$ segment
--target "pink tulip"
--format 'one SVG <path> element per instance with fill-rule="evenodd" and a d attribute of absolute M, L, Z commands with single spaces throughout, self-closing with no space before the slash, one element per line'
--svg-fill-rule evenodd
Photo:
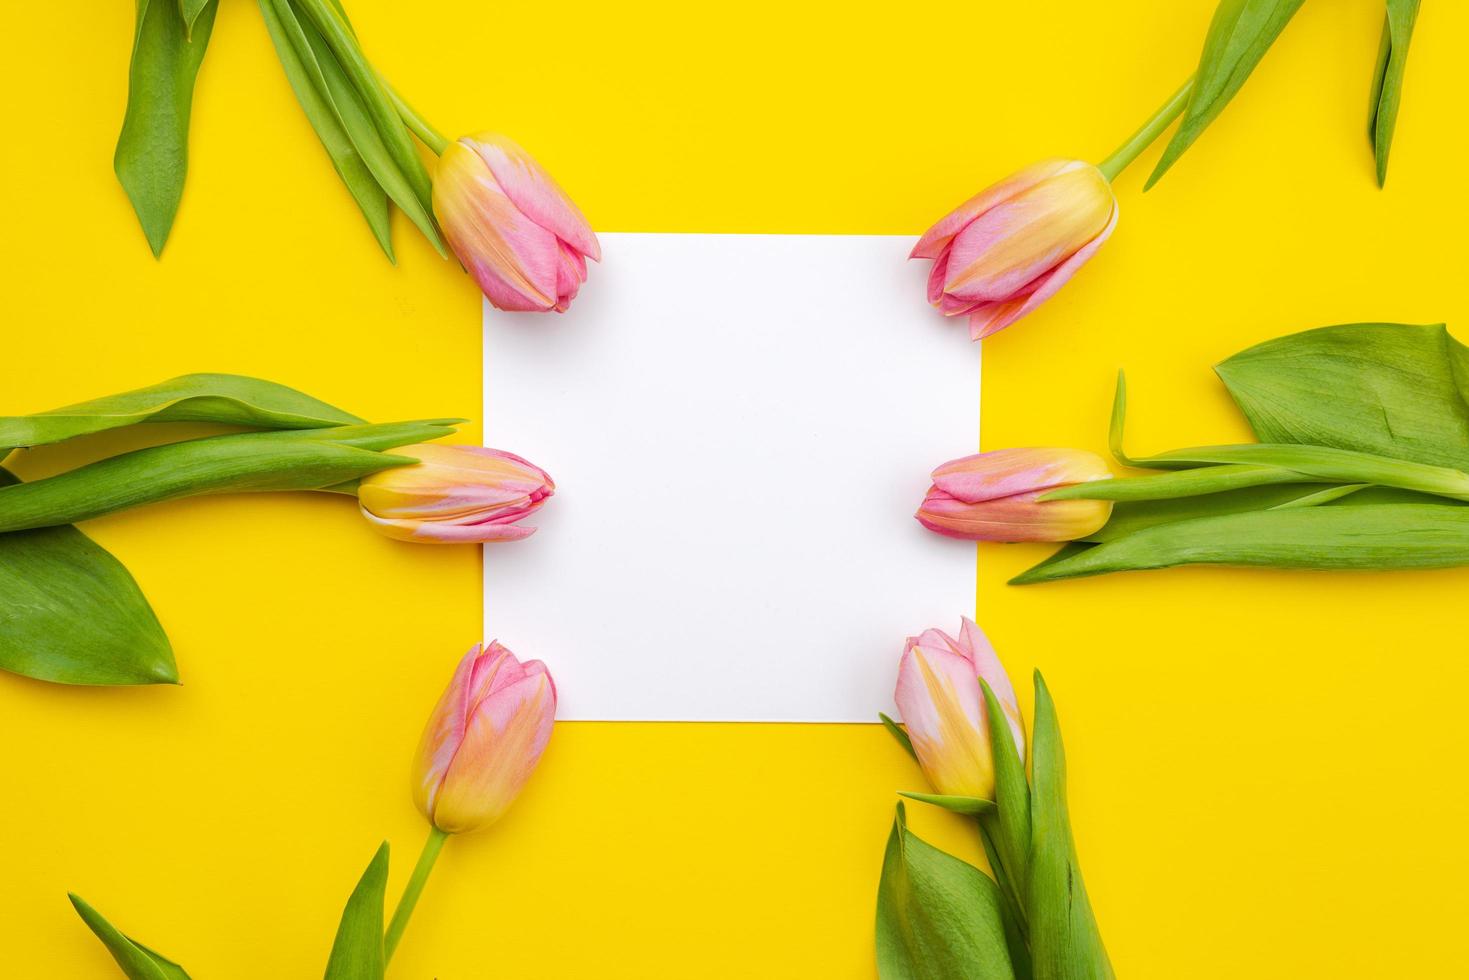
<path fill-rule="evenodd" d="M 934 628 L 907 640 L 900 664 L 895 700 L 921 767 L 932 786 L 941 794 L 993 799 L 995 782 L 993 757 L 984 698 L 979 682 L 981 678 L 988 684 L 1002 708 L 1022 762 L 1025 756 L 1025 738 L 1015 692 L 991 644 L 975 623 L 964 617 L 958 639 Z"/>
<path fill-rule="evenodd" d="M 530 155 L 510 139 L 494 133 L 483 133 L 454 141 L 442 152 L 432 190 L 432 209 L 452 249 L 494 307 L 509 311 L 566 311 L 587 276 L 586 257 L 600 262 L 601 252 L 597 238 L 578 208 Z"/>
<path fill-rule="evenodd" d="M 977 341 L 1011 324 L 1051 297 L 1096 251 L 1116 227 L 1118 208 L 1108 180 L 1096 166 L 1080 161 L 1056 159 L 1039 162 L 974 196 L 932 227 L 915 246 L 910 257 L 935 260 L 928 286 L 928 300 L 946 316 L 968 316 L 972 338 Z"/>
<path fill-rule="evenodd" d="M 420 464 L 386 469 L 361 479 L 357 496 L 364 516 L 383 533 L 398 540 L 432 543 L 511 541 L 530 536 L 536 528 L 519 526 L 515 523 L 540 508 L 555 491 L 554 483 L 546 472 L 514 454 L 482 447 L 418 444 L 393 450 L 394 454 L 419 458 Z"/>
<path fill-rule="evenodd" d="M 466 654 L 435 708 L 424 731 L 413 772 L 414 803 L 439 831 L 458 834 L 493 823 L 510 807 L 540 759 L 551 734 L 556 706 L 556 688 L 544 664 L 538 661 L 519 662 L 508 649 L 494 641 L 485 650 L 477 645 Z"/>
<path fill-rule="evenodd" d="M 1103 458 L 1078 449 L 1003 449 L 949 461 L 932 472 L 932 485 L 915 516 L 924 527 L 943 535 L 969 540 L 1008 542 L 1059 542 L 1083 538 L 1104 527 L 1111 514 L 1111 501 L 1083 500 L 1042 501 L 1038 498 L 1060 487 L 1112 477 Z"/>

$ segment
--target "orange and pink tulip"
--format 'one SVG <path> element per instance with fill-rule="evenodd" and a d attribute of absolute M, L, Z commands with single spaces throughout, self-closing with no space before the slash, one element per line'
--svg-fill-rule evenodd
<path fill-rule="evenodd" d="M 1081 160 L 1051 159 L 1030 166 L 977 194 L 934 225 L 919 241 L 909 257 L 934 260 L 928 286 L 928 300 L 946 316 L 967 316 L 974 341 L 989 336 L 1028 314 L 1057 291 L 1103 244 L 1115 227 L 1119 210 L 1108 180 L 1098 168 Z"/>
<path fill-rule="evenodd" d="M 494 641 L 487 647 L 474 646 L 460 663 L 451 682 L 437 704 L 423 733 L 413 771 L 413 795 L 416 806 L 439 831 L 452 834 L 473 830 L 495 822 L 509 809 L 538 763 L 551 735 L 557 700 L 555 685 L 544 664 L 534 660 L 522 663 L 505 647 Z"/>
<path fill-rule="evenodd" d="M 940 794 L 993 799 L 995 792 L 995 771 L 985 703 L 979 679 L 989 685 L 1001 708 L 1022 761 L 1025 757 L 1025 737 L 1014 689 L 989 640 L 974 622 L 964 617 L 957 638 L 935 628 L 907 640 L 900 664 L 895 700 L 917 758 L 929 782 Z"/>
<path fill-rule="evenodd" d="M 588 222 L 568 196 L 526 151 L 505 136 L 483 132 L 449 144 L 442 152 L 432 190 L 432 208 L 448 243 L 493 306 L 506 311 L 566 311 L 587 276 L 587 259 L 601 261 L 600 245 Z"/>
<path fill-rule="evenodd" d="M 516 524 L 538 509 L 554 494 L 555 484 L 546 472 L 514 454 L 482 447 L 418 444 L 394 450 L 395 454 L 419 458 L 420 465 L 395 467 L 361 479 L 357 495 L 364 516 L 383 533 L 398 540 L 428 543 L 488 542 L 517 540 L 533 534 L 536 528 Z"/>
<path fill-rule="evenodd" d="M 1102 528 L 1111 516 L 1112 502 L 1099 500 L 1044 501 L 1039 498 L 1060 487 L 1110 478 L 1112 474 L 1103 459 L 1094 453 L 1072 449 L 1029 448 L 1000 450 L 973 455 L 946 462 L 931 473 L 932 485 L 915 516 L 924 527 L 943 535 L 969 540 L 1001 542 L 1061 542 L 1087 537 Z"/>

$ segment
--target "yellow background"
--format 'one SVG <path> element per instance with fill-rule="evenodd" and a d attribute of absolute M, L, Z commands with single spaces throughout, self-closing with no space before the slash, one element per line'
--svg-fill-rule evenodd
<path fill-rule="evenodd" d="M 1072 769 L 1072 806 L 1086 878 L 1118 973 L 1125 978 L 1463 976 L 1467 823 L 1464 611 L 1469 572 L 1357 575 L 1186 569 L 1013 590 L 1002 583 L 1042 549 L 982 547 L 978 610 L 1030 706 L 1029 671 L 1041 666 L 1058 701 Z M 425 715 L 461 652 L 482 634 L 477 551 L 399 545 L 370 532 L 341 497 L 200 499 L 96 521 L 86 529 L 133 570 L 174 640 L 183 687 L 85 691 L 0 675 L 5 797 L 0 810 L 0 925 L 7 977 L 108 977 L 114 967 L 65 902 L 68 888 L 202 978 L 319 976 L 343 900 L 381 838 L 393 841 L 393 899 L 425 832 L 408 798 L 405 768 Z M 497 127 L 533 150 L 603 230 L 914 233 L 984 184 L 1041 155 L 1104 156 L 1193 69 L 1212 1 L 941 2 L 895 6 L 534 4 L 350 2 L 368 52 L 413 102 L 449 132 Z M 225 0 L 198 86 L 188 191 L 162 262 L 153 261 L 110 167 L 124 100 L 131 3 L 8 4 L 0 72 L 6 116 L 2 412 L 24 413 L 203 369 L 268 376 L 378 420 L 480 413 L 479 300 L 471 283 L 398 220 L 399 268 L 384 261 L 290 93 L 253 3 Z M 1376 0 L 1307 3 L 1235 102 L 1156 189 L 1140 193 L 1154 150 L 1120 179 L 1121 225 L 1097 258 L 1044 310 L 985 344 L 983 445 L 1070 444 L 1101 449 L 1114 369 L 1130 369 L 1135 449 L 1235 440 L 1247 434 L 1208 367 L 1244 345 L 1304 327 L 1366 319 L 1451 323 L 1469 340 L 1463 230 L 1467 7 L 1427 2 L 1415 38 L 1387 191 L 1375 189 L 1364 127 L 1383 4 Z M 922 780 L 878 727 L 565 724 L 523 800 L 497 830 L 451 841 L 391 971 L 396 977 L 871 977 L 873 892 L 896 789 Z M 21 471 L 34 476 L 135 442 L 118 435 L 32 456 Z M 914 807 L 923 834 L 973 857 L 962 823 Z"/>

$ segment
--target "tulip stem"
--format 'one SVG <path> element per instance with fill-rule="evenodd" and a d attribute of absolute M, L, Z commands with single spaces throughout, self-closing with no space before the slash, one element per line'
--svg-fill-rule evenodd
<path fill-rule="evenodd" d="M 432 827 L 415 867 L 396 908 L 386 932 L 384 943 L 384 963 L 390 961 L 405 929 L 442 848 L 449 835 L 436 827 Z"/>
<path fill-rule="evenodd" d="M 1110 183 L 1149 146 L 1185 109 L 1194 84 L 1194 75 L 1190 77 L 1146 123 L 1097 167 Z"/>
<path fill-rule="evenodd" d="M 387 92 L 398 114 L 408 128 L 437 155 L 441 156 L 451 142 L 435 129 L 401 97 L 393 86 L 379 73 L 379 78 Z"/>

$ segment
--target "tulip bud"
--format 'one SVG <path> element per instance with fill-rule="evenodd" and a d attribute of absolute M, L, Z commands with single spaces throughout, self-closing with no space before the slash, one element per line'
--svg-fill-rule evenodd
<path fill-rule="evenodd" d="M 1060 487 L 1112 477 L 1103 458 L 1083 450 L 1031 448 L 1001 450 L 973 455 L 945 463 L 932 472 L 932 485 L 915 516 L 923 526 L 942 535 L 969 540 L 1007 542 L 1056 542 L 1074 540 L 1093 534 L 1107 523 L 1113 503 L 1100 500 L 1072 500 L 1042 501 L 1038 498 Z"/>
<path fill-rule="evenodd" d="M 556 688 L 544 664 L 535 660 L 522 663 L 505 647 L 494 641 L 485 649 L 476 644 L 460 663 L 451 682 L 437 704 L 424 731 L 413 771 L 414 803 L 439 831 L 459 834 L 493 823 L 509 808 L 540 759 L 551 734 L 556 705 Z"/>
<path fill-rule="evenodd" d="M 505 311 L 566 311 L 587 275 L 586 257 L 601 261 L 600 245 L 588 222 L 562 190 L 529 154 L 507 137 L 484 132 L 449 144 L 441 155 L 432 189 L 432 209 L 453 251 L 493 305 Z"/>
<path fill-rule="evenodd" d="M 963 618 L 958 639 L 934 628 L 907 640 L 900 664 L 895 700 L 921 767 L 932 786 L 940 794 L 994 799 L 995 773 L 985 702 L 979 682 L 981 678 L 989 685 L 1004 713 L 1021 760 L 1025 758 L 1025 739 L 1014 689 L 987 637 L 970 619 Z"/>
<path fill-rule="evenodd" d="M 398 540 L 432 543 L 508 541 L 528 537 L 536 528 L 516 526 L 516 522 L 538 509 L 554 493 L 555 485 L 547 473 L 522 458 L 506 452 L 481 447 L 417 444 L 394 450 L 395 454 L 418 458 L 421 463 L 380 471 L 359 481 L 358 498 L 364 516 L 383 533 Z"/>
<path fill-rule="evenodd" d="M 1024 316 L 1057 291 L 1097 250 L 1114 229 L 1119 211 L 1108 180 L 1096 166 L 1081 161 L 1056 159 L 1039 162 L 979 193 L 934 225 L 919 241 L 909 257 L 935 260 L 928 284 L 928 300 L 946 316 L 968 316 L 973 340 L 993 334 Z"/>

